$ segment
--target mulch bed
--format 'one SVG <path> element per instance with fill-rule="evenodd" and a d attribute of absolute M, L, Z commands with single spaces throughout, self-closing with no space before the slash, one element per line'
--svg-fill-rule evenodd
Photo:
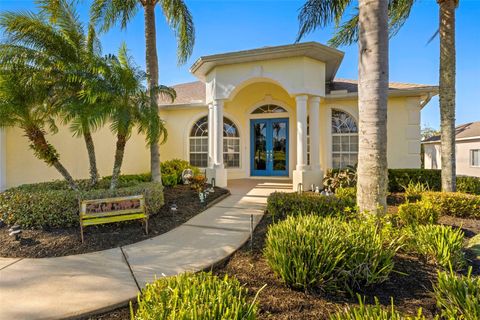
<path fill-rule="evenodd" d="M 21 241 L 16 241 L 13 237 L 9 236 L 7 227 L 0 228 L 0 257 L 24 257 L 33 258 L 54 257 L 92 252 L 127 245 L 165 233 L 182 224 L 205 209 L 208 204 L 227 194 L 228 190 L 220 188 L 215 188 L 215 192 L 208 196 L 206 205 L 201 204 L 197 193 L 187 185 L 179 185 L 171 188 L 167 186 L 164 191 L 165 204 L 157 214 L 150 217 L 149 222 L 149 234 L 145 236 L 142 222 L 138 220 L 87 227 L 84 232 L 85 242 L 81 244 L 79 227 L 77 226 L 71 228 L 54 230 L 23 230 Z M 170 211 L 170 206 L 174 202 L 179 207 L 174 217 Z"/>
<path fill-rule="evenodd" d="M 248 243 L 228 260 L 214 268 L 213 272 L 220 276 L 227 274 L 235 277 L 250 290 L 252 297 L 265 285 L 267 286 L 259 293 L 259 319 L 274 319 L 278 320 L 297 319 L 328 319 L 330 314 L 349 305 L 358 305 L 358 299 L 345 294 L 331 295 L 319 292 L 313 294 L 293 290 L 285 286 L 272 272 L 262 254 L 265 237 L 268 226 L 272 223 L 270 216 L 266 215 L 254 231 L 253 251 Z M 389 280 L 381 284 L 370 287 L 358 293 L 365 297 L 366 303 L 374 303 L 376 297 L 383 306 L 390 306 L 392 297 L 397 309 L 401 312 L 414 316 L 420 307 L 427 319 L 432 319 L 438 311 L 431 293 L 435 282 L 437 272 L 435 267 L 415 257 L 399 254 L 395 259 L 395 271 L 390 276 Z M 463 219 L 451 217 L 442 217 L 440 223 L 457 227 L 462 227 L 466 234 L 466 239 L 476 234 L 480 233 L 480 220 Z M 129 319 L 130 314 L 129 307 L 124 307 L 99 315 L 87 318 L 84 320 L 108 320 Z M 401 195 L 396 195 L 388 200 L 391 205 L 388 210 L 393 213 L 397 209 L 396 205 L 403 202 Z M 480 272 L 480 264 L 475 268 Z"/>

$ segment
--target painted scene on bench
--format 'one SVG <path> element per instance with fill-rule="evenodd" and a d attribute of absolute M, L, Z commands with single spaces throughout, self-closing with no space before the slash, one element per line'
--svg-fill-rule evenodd
<path fill-rule="evenodd" d="M 87 204 L 86 209 L 86 214 L 101 213 L 105 213 L 117 211 L 138 209 L 141 208 L 141 203 L 140 199 L 134 199 L 132 200 L 124 200 L 112 202 L 103 202 L 97 203 Z"/>

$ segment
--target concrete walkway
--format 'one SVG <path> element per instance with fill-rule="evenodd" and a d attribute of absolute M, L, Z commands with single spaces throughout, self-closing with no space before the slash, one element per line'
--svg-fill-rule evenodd
<path fill-rule="evenodd" d="M 157 277 L 172 275 L 187 271 L 197 271 L 207 268 L 229 256 L 250 238 L 250 218 L 253 214 L 255 227 L 262 217 L 268 195 L 275 190 L 290 191 L 293 186 L 286 180 L 263 181 L 242 179 L 229 181 L 229 188 L 232 195 L 193 218 L 183 225 L 156 237 L 130 245 L 93 253 L 55 258 L 29 259 L 0 258 L 0 320 L 72 318 L 113 309 L 137 297 L 140 288 Z"/>

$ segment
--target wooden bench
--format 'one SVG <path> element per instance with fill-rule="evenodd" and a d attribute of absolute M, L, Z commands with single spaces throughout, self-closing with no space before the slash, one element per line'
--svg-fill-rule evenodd
<path fill-rule="evenodd" d="M 82 244 L 84 241 L 83 229 L 87 226 L 139 219 L 143 219 L 145 223 L 145 231 L 148 235 L 148 215 L 145 209 L 145 200 L 143 195 L 134 195 L 136 196 L 119 197 L 90 200 L 80 200 L 80 227 Z"/>

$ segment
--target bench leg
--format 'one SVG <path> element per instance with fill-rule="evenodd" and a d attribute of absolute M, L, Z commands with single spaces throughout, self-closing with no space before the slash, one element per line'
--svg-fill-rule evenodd
<path fill-rule="evenodd" d="M 81 239 L 82 245 L 84 243 L 84 239 L 83 228 L 82 224 L 80 225 L 81 233 Z"/>

